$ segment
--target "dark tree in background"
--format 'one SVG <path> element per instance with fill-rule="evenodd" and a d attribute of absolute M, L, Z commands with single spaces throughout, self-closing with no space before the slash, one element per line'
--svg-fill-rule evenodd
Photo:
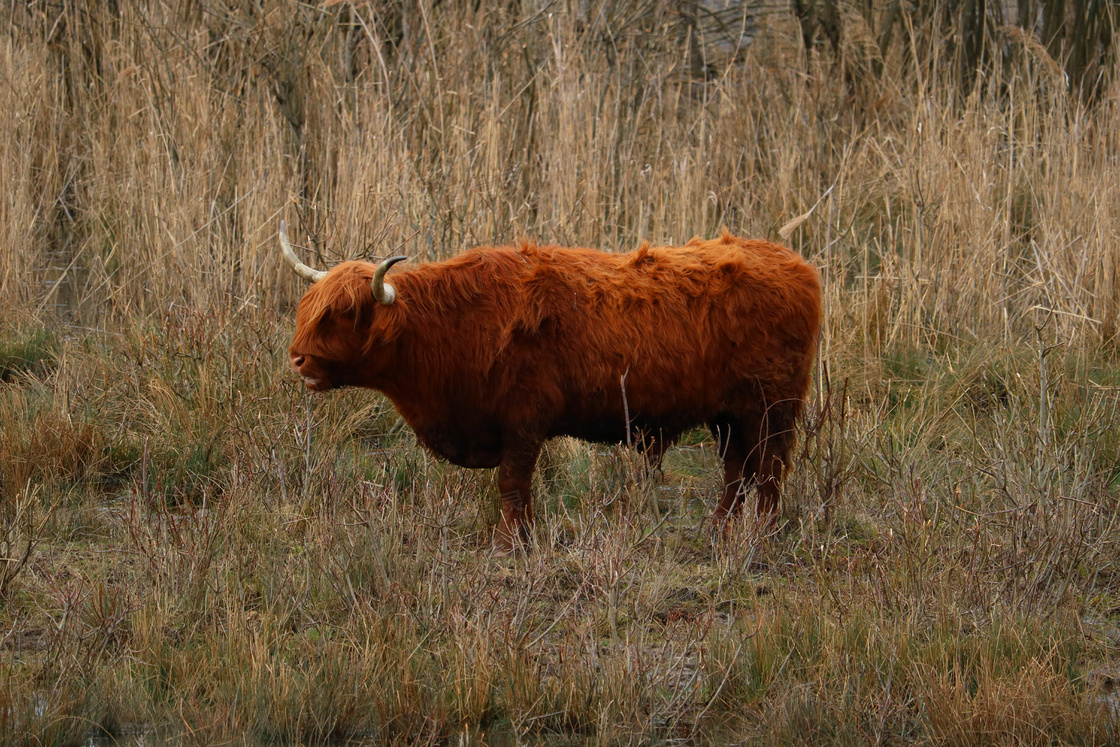
<path fill-rule="evenodd" d="M 1120 8 L 1118 0 L 1021 0 L 1015 4 L 992 0 L 939 0 L 932 2 L 917 0 L 891 0 L 881 3 L 859 0 L 850 6 L 859 12 L 878 40 L 881 54 L 885 56 L 894 40 L 901 37 L 905 46 L 909 44 L 908 34 L 935 33 L 940 35 L 966 84 L 1004 55 L 1007 35 L 1000 32 L 1013 26 L 1041 44 L 1049 55 L 1063 69 L 1071 88 L 1090 100 L 1098 95 L 1111 69 L 1115 51 L 1114 39 Z M 839 0 L 791 0 L 790 9 L 801 25 L 803 42 L 807 50 L 831 48 L 833 54 L 840 55 L 844 30 Z"/>
<path fill-rule="evenodd" d="M 1024 0 L 1020 9 L 1020 27 L 1039 33 L 1051 56 L 1058 60 L 1064 60 L 1066 71 L 1072 83 L 1090 92 L 1097 92 L 1114 52 L 1113 42 L 1120 6 L 1120 2 L 1101 0 L 1044 0 L 1040 3 Z"/>

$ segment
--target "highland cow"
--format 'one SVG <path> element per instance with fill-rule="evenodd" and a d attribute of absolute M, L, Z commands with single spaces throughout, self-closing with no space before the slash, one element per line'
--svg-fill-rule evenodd
<path fill-rule="evenodd" d="M 543 442 L 564 435 L 601 443 L 636 442 L 655 462 L 685 430 L 704 424 L 718 438 L 724 466 L 724 490 L 714 515 L 723 521 L 738 508 L 749 485 L 756 484 L 758 514 L 771 519 L 778 509 L 780 483 L 810 380 L 821 314 L 818 272 L 797 254 L 771 242 L 740 239 L 727 232 L 712 240 L 694 239 L 681 247 L 641 247 L 627 254 L 532 244 L 468 250 L 450 259 L 394 273 L 391 286 L 384 277 L 399 256 L 377 265 L 347 261 L 324 273 L 298 261 L 281 222 L 280 241 L 286 259 L 301 276 L 314 283 L 300 302 L 289 364 L 315 392 L 352 385 L 383 391 L 426 448 L 462 468 L 497 468 L 503 510 L 494 541 L 504 551 L 525 538 L 533 519 L 530 485 Z"/>

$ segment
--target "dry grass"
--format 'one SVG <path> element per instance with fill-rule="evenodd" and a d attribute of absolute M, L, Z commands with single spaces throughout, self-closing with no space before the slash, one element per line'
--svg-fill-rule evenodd
<path fill-rule="evenodd" d="M 1119 90 L 1111 83 L 1091 108 L 1069 94 L 1052 58 L 1017 34 L 992 39 L 998 61 L 966 96 L 936 30 L 913 25 L 884 52 L 854 19 L 839 62 L 800 50 L 796 27 L 785 15 L 760 17 L 754 43 L 737 55 L 701 34 L 698 58 L 671 10 L 616 1 L 586 15 L 561 5 L 504 10 L 338 2 L 320 6 L 266 3 L 73 3 L 11 4 L 0 41 L 0 455 L 0 741 L 79 745 L 91 734 L 135 731 L 189 743 L 547 739 L 553 734 L 605 744 L 664 741 L 800 743 L 1117 744 L 1120 707 L 1099 685 L 1120 661 L 1120 369 L 1115 348 L 1120 301 Z M 823 269 L 827 308 L 819 374 L 778 533 L 713 539 L 702 527 L 720 479 L 714 444 L 697 432 L 667 457 L 664 474 L 650 475 L 632 453 L 563 439 L 549 445 L 538 475 L 539 516 L 533 553 L 493 560 L 488 531 L 497 511 L 493 475 L 456 469 L 426 455 L 379 394 L 307 395 L 283 366 L 301 284 L 278 259 L 274 234 L 285 216 L 315 263 L 403 248 L 418 261 L 520 237 L 624 249 L 643 239 L 672 243 L 728 225 L 740 233 L 787 240 Z"/>

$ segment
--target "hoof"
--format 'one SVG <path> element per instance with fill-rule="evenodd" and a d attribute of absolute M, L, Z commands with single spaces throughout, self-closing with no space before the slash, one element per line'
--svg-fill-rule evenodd
<path fill-rule="evenodd" d="M 498 527 L 494 534 L 493 541 L 492 557 L 505 557 L 513 555 L 519 552 L 527 553 L 529 549 L 529 537 L 523 532 L 512 535 L 508 532 L 502 531 L 502 527 Z"/>
<path fill-rule="evenodd" d="M 746 532 L 757 538 L 761 538 L 774 534 L 778 527 L 778 513 L 770 513 L 752 516 L 745 516 L 742 512 L 723 514 L 716 512 L 708 520 L 708 531 L 714 539 L 728 540 L 734 535 L 741 535 Z"/>

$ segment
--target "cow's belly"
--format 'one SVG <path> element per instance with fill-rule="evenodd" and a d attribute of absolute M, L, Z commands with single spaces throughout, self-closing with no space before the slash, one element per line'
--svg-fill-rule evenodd
<path fill-rule="evenodd" d="M 694 413 L 672 413 L 652 416 L 641 413 L 631 413 L 628 434 L 625 415 L 620 412 L 590 417 L 585 414 L 581 418 L 559 423 L 550 436 L 566 435 L 586 441 L 611 445 L 629 441 L 643 448 L 658 442 L 662 444 L 672 443 L 685 431 L 692 427 L 704 424 L 705 419 Z"/>
<path fill-rule="evenodd" d="M 592 391 L 573 392 L 560 407 L 548 413 L 548 407 L 542 407 L 532 436 L 542 440 L 559 436 L 568 436 L 595 443 L 614 444 L 630 441 L 643 448 L 658 443 L 662 445 L 673 442 L 684 431 L 707 422 L 712 416 L 703 403 L 678 399 L 672 403 L 660 398 L 654 406 L 635 397 L 634 408 L 629 413 L 629 434 L 620 390 L 616 392 Z M 518 396 L 508 396 L 500 400 L 506 408 L 499 412 L 445 413 L 437 420 L 418 420 L 409 422 L 422 444 L 433 453 L 460 467 L 471 468 L 494 468 L 500 465 L 506 447 L 508 434 L 526 431 L 524 424 L 506 422 L 509 412 L 525 411 Z"/>
<path fill-rule="evenodd" d="M 482 428 L 468 432 L 456 424 L 441 426 L 426 426 L 422 428 L 414 428 L 418 438 L 423 445 L 435 454 L 458 466 L 466 468 L 493 468 L 499 466 L 502 453 L 502 445 L 500 436 L 495 430 Z"/>

